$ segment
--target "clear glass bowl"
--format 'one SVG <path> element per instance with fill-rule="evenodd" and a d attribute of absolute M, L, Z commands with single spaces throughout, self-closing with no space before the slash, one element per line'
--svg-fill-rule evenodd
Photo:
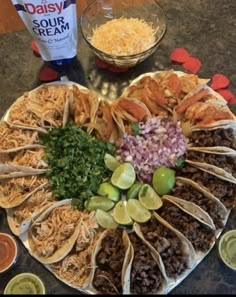
<path fill-rule="evenodd" d="M 128 68 L 141 62 L 154 53 L 161 41 L 166 31 L 166 19 L 165 14 L 159 4 L 154 0 L 123 0 L 119 1 L 115 0 L 95 0 L 89 4 L 80 17 L 80 26 L 83 37 L 92 50 L 99 58 L 107 63 L 115 66 Z M 95 28 L 115 18 L 121 18 L 119 17 L 132 18 L 137 18 L 142 19 L 148 23 L 152 23 L 152 25 L 155 30 L 155 43 L 148 49 L 135 55 L 118 56 L 107 54 L 96 48 L 91 43 L 92 35 Z"/>

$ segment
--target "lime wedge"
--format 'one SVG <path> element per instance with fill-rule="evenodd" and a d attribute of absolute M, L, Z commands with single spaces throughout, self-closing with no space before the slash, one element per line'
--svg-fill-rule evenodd
<path fill-rule="evenodd" d="M 132 199 L 137 199 L 138 197 L 139 192 L 143 184 L 141 183 L 134 183 L 130 188 L 128 191 L 126 196 L 127 200 Z"/>
<path fill-rule="evenodd" d="M 129 225 L 133 223 L 133 222 L 126 209 L 126 202 L 122 201 L 119 201 L 115 206 L 113 213 L 114 220 L 118 223 L 122 225 Z"/>
<path fill-rule="evenodd" d="M 94 196 L 90 198 L 89 199 L 86 204 L 86 209 L 90 211 L 94 211 L 98 209 L 105 210 L 103 211 L 108 211 L 114 207 L 114 202 L 111 200 L 105 197 L 98 196 Z"/>
<path fill-rule="evenodd" d="M 115 187 L 115 186 L 110 183 L 106 182 L 100 184 L 99 188 L 97 192 L 100 195 L 110 199 L 111 200 L 116 202 L 119 201 L 120 197 L 120 193 L 119 189 Z"/>
<path fill-rule="evenodd" d="M 136 177 L 135 171 L 133 167 L 130 163 L 123 163 L 123 164 L 116 168 L 116 169 L 113 173 L 111 179 L 112 184 L 116 186 L 121 189 L 126 189 L 130 188 L 135 181 Z"/>
<path fill-rule="evenodd" d="M 127 201 L 127 205 L 126 208 L 129 215 L 134 221 L 141 223 L 147 222 L 151 217 L 151 212 L 142 206 L 139 200 L 133 199 L 131 199 Z"/>
<path fill-rule="evenodd" d="M 139 200 L 142 206 L 150 210 L 156 210 L 160 208 L 163 204 L 163 203 L 162 199 L 161 199 L 150 185 L 146 184 L 144 184 L 141 188 L 139 192 Z"/>
<path fill-rule="evenodd" d="M 119 226 L 118 225 L 110 214 L 102 210 L 98 209 L 96 212 L 95 216 L 98 224 L 102 227 L 106 229 L 115 229 Z"/>
<path fill-rule="evenodd" d="M 107 153 L 106 153 L 104 157 L 104 162 L 106 166 L 109 170 L 114 171 L 117 167 L 121 165 L 121 164 L 118 160 L 117 161 L 115 157 Z"/>

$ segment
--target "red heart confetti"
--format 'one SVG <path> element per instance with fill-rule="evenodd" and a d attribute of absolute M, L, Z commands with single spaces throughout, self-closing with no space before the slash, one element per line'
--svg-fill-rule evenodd
<path fill-rule="evenodd" d="M 230 102 L 230 100 L 231 100 L 235 97 L 232 92 L 228 89 L 220 89 L 216 91 L 227 101 Z"/>
<path fill-rule="evenodd" d="M 190 55 L 186 49 L 182 48 L 175 48 L 172 53 L 171 52 L 170 58 L 173 62 L 182 63 L 186 62 L 190 57 Z"/>
<path fill-rule="evenodd" d="M 232 98 L 231 98 L 228 103 L 231 104 L 236 104 L 236 97 Z"/>
<path fill-rule="evenodd" d="M 198 58 L 194 57 L 190 57 L 183 65 L 183 69 L 184 68 L 194 74 L 196 74 L 199 70 L 200 69 L 202 64 L 200 60 Z"/>
<path fill-rule="evenodd" d="M 215 74 L 212 78 L 211 88 L 215 90 L 217 90 L 225 88 L 229 86 L 230 82 L 230 80 L 224 75 L 220 74 L 216 73 L 218 74 Z"/>
<path fill-rule="evenodd" d="M 54 81 L 58 79 L 58 72 L 55 70 L 51 68 L 47 67 L 43 68 L 40 72 L 40 73 L 39 77 L 40 81 L 45 82 Z"/>
<path fill-rule="evenodd" d="M 97 57 L 96 58 L 96 63 L 98 67 L 102 69 L 106 69 L 110 71 L 116 73 L 120 73 L 125 72 L 130 68 L 126 67 L 120 67 L 113 65 L 110 64 Z"/>

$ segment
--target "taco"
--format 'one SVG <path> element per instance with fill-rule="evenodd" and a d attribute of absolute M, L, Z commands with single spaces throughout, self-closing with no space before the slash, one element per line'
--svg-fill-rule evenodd
<path fill-rule="evenodd" d="M 14 178 L 6 180 L 2 180 L 0 183 L 0 207 L 5 208 L 13 208 L 18 206 L 21 204 L 30 197 L 33 193 L 42 188 L 47 184 L 48 184 L 48 180 L 43 176 L 29 176 L 25 177 L 22 177 Z"/>
<path fill-rule="evenodd" d="M 158 256 L 153 248 L 137 233 L 136 232 L 129 233 L 129 238 L 131 243 L 132 249 L 132 255 L 130 265 L 130 272 L 126 277 L 129 281 L 130 285 L 128 291 L 127 289 L 126 294 L 165 294 L 167 287 L 167 281 L 162 261 Z"/>
<path fill-rule="evenodd" d="M 125 98 L 120 98 L 112 103 L 111 106 L 112 115 L 116 123 L 119 128 L 121 135 L 127 132 L 129 132 L 130 126 L 133 123 L 137 123 L 143 121 L 145 121 L 151 118 L 151 114 L 149 110 L 146 106 L 146 105 L 139 101 L 134 99 L 133 100 Z"/>
<path fill-rule="evenodd" d="M 176 177 L 176 187 L 172 190 L 171 195 L 180 198 L 180 199 L 192 202 L 200 207 L 204 211 L 208 213 L 212 219 L 216 229 L 222 229 L 226 222 L 227 215 L 227 211 L 225 207 L 214 195 L 209 192 L 204 188 L 200 187 L 197 183 L 189 179 L 184 178 L 180 177 Z"/>
<path fill-rule="evenodd" d="M 61 260 L 55 263 L 46 266 L 56 277 L 68 285 L 78 289 L 85 289 L 88 285 L 90 281 L 91 272 L 92 268 L 91 263 L 92 254 L 95 246 L 103 231 L 99 227 L 96 221 L 95 214 L 94 212 L 89 213 L 85 212 L 87 213 L 83 213 L 80 225 L 80 231 L 74 245 L 72 250 Z"/>
<path fill-rule="evenodd" d="M 5 165 L 6 169 L 8 165 L 13 166 L 20 167 L 25 168 L 24 172 L 25 171 L 27 171 L 27 167 L 31 172 L 34 169 L 38 170 L 39 169 L 47 169 L 48 166 L 44 160 L 45 152 L 46 151 L 42 148 L 37 148 L 39 149 L 31 149 L 21 150 L 17 152 L 11 153 L 10 152 L 6 158 L 5 156 L 5 161 L 1 163 Z M 0 170 L 1 172 L 1 167 Z"/>
<path fill-rule="evenodd" d="M 125 230 L 117 229 L 111 230 L 107 229 L 109 230 L 104 231 L 100 238 L 96 244 L 92 258 L 92 271 L 91 275 L 90 288 L 96 289 L 96 293 L 103 294 L 120 294 L 124 293 L 125 287 L 125 280 L 129 264 L 131 257 L 131 251 L 130 242 L 127 234 Z"/>
<path fill-rule="evenodd" d="M 71 204 L 71 199 L 67 199 L 55 203 L 45 210 L 33 223 L 28 230 L 27 234 L 29 245 L 29 250 L 30 254 L 34 257 L 40 262 L 44 264 L 49 264 L 57 262 L 64 258 L 72 249 L 80 231 L 80 224 L 82 216 L 82 212 L 73 208 Z"/>
<path fill-rule="evenodd" d="M 192 134 L 192 131 L 199 129 L 205 129 L 217 127 L 221 127 L 226 124 L 228 124 L 235 121 L 236 117 L 234 115 L 227 106 L 227 102 L 218 94 L 211 89 L 207 85 L 199 87 L 195 90 L 186 95 L 183 101 L 178 105 L 174 111 L 174 119 L 181 119 L 181 123 L 182 129 L 185 135 L 188 136 Z"/>
<path fill-rule="evenodd" d="M 60 127 L 66 122 L 66 118 L 68 119 L 69 114 L 68 110 L 68 104 L 65 103 L 69 100 L 70 91 L 69 93 L 69 88 L 67 85 L 59 84 L 45 84 L 34 90 L 30 92 L 27 92 L 14 103 L 5 117 L 5 121 L 12 127 L 25 129 L 34 130 L 44 133 L 49 129 L 55 127 Z M 25 110 L 25 113 L 19 113 L 19 110 Z"/>
<path fill-rule="evenodd" d="M 155 250 L 160 256 L 164 266 L 165 272 L 168 278 L 174 280 L 182 276 L 192 268 L 195 263 L 195 252 L 191 243 L 181 233 L 159 217 L 154 214 L 151 219 L 147 223 L 141 224 L 134 224 L 134 228 L 136 231 L 136 233 L 141 233 L 143 237 Z"/>
<path fill-rule="evenodd" d="M 56 201 L 52 193 L 47 184 L 45 186 L 32 193 L 23 203 L 18 206 L 14 208 L 7 209 L 7 218 L 8 224 L 11 230 L 14 234 L 18 236 L 24 233 L 29 227 L 32 222 L 45 210 L 53 203 Z"/>
<path fill-rule="evenodd" d="M 198 150 L 202 151 L 204 150 L 208 151 L 209 150 L 213 150 L 217 153 L 225 153 L 230 154 L 231 152 L 234 156 L 236 153 L 236 129 L 232 127 L 228 126 L 224 127 L 221 128 L 217 127 L 216 127 L 212 129 L 208 129 L 193 131 L 191 135 L 189 137 L 189 150 Z"/>
<path fill-rule="evenodd" d="M 118 128 L 112 116 L 111 108 L 111 104 L 108 101 L 104 100 L 100 100 L 99 103 L 97 110 L 93 118 L 90 123 L 86 125 L 87 129 L 91 132 L 92 131 L 95 133 L 96 137 L 101 139 L 104 140 L 115 142 L 118 138 Z"/>
<path fill-rule="evenodd" d="M 203 189 L 221 201 L 224 206 L 228 209 L 230 209 L 236 206 L 236 184 L 233 183 L 215 175 L 214 175 L 209 171 L 204 171 L 200 169 L 189 164 L 185 164 L 185 165 L 177 170 L 177 177 L 183 177 L 191 180 L 195 182 Z"/>
<path fill-rule="evenodd" d="M 186 162 L 204 171 L 210 172 L 211 174 L 215 175 L 220 178 L 227 180 L 233 183 L 236 183 L 236 158 L 228 155 L 229 154 L 217 154 L 216 155 L 214 151 L 203 152 L 199 151 L 193 151 L 189 150 L 186 155 Z"/>
<path fill-rule="evenodd" d="M 194 248 L 197 253 L 201 252 L 205 253 L 211 248 L 214 243 L 216 236 L 216 232 L 208 223 L 204 223 L 202 219 L 200 219 L 201 215 L 202 215 L 202 211 L 194 214 L 189 211 L 184 204 L 186 201 L 181 200 L 174 197 L 166 196 L 162 198 L 164 202 L 162 207 L 158 210 L 156 212 L 160 217 L 169 223 L 172 227 L 176 229 L 180 232 L 190 241 Z"/>
<path fill-rule="evenodd" d="M 91 124 L 94 121 L 95 115 L 98 109 L 99 104 L 99 100 L 98 95 L 95 91 L 91 91 L 81 90 L 78 86 L 74 85 L 72 87 L 72 95 L 73 95 L 70 101 L 70 112 L 72 115 L 74 119 L 75 124 L 76 124 L 81 127 L 82 127 L 87 124 Z M 89 129 L 88 130 L 88 132 L 92 132 Z"/>
<path fill-rule="evenodd" d="M 39 144 L 39 134 L 37 131 L 27 130 L 18 129 L 10 128 L 5 122 L 1 122 L 0 125 L 0 154 L 6 154 L 19 151 L 25 149 L 40 148 L 44 147 L 43 146 Z"/>

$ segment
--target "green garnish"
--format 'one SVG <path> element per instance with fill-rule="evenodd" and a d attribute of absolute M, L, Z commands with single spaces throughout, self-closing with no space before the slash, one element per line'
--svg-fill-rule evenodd
<path fill-rule="evenodd" d="M 131 126 L 132 131 L 135 136 L 139 135 L 140 131 L 139 124 L 137 123 L 132 123 Z"/>
<path fill-rule="evenodd" d="M 63 128 L 55 128 L 43 137 L 43 142 L 46 147 L 46 158 L 49 168 L 47 176 L 55 194 L 58 199 L 72 198 L 73 204 L 83 210 L 85 201 L 90 197 L 96 194 L 100 184 L 109 179 L 111 175 L 111 171 L 105 167 L 104 158 L 106 153 L 114 154 L 115 150 L 115 146 L 108 142 L 100 140 L 90 135 L 77 126 L 71 124 Z"/>

